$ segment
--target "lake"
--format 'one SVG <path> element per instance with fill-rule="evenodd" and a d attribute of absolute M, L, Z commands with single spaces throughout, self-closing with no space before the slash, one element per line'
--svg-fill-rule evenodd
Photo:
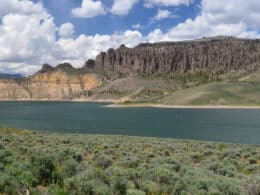
<path fill-rule="evenodd" d="M 151 108 L 147 107 L 141 108 L 111 108 L 103 107 L 107 104 L 95 103 L 52 102 L 0 102 L 0 126 L 5 127 L 12 127 L 53 132 L 76 133 L 105 134 L 131 135 L 138 136 L 161 137 L 200 140 L 240 143 L 253 144 L 260 145 L 260 110 L 254 109 L 181 109 Z"/>

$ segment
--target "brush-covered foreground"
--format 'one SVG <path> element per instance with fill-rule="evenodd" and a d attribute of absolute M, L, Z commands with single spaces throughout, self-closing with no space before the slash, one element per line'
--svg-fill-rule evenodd
<path fill-rule="evenodd" d="M 259 195 L 260 191 L 260 146 L 230 144 L 153 138 L 117 136 L 61 134 L 44 133 L 3 128 L 0 131 L 0 194 L 101 194 L 129 194 L 133 195 L 150 194 L 234 194 L 242 194 Z"/>

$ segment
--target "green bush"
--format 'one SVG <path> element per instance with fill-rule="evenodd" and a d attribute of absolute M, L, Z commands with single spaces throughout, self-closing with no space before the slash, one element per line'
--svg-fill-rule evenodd
<path fill-rule="evenodd" d="M 127 191 L 127 195 L 145 195 L 146 193 L 140 190 L 132 189 L 128 189 Z"/>
<path fill-rule="evenodd" d="M 11 157 L 12 153 L 10 151 L 6 150 L 0 150 L 0 163 L 6 164 L 10 162 L 10 158 L 8 157 Z"/>
<path fill-rule="evenodd" d="M 47 154 L 33 154 L 31 158 L 31 168 L 34 175 L 38 180 L 40 184 L 45 186 L 49 184 L 53 181 L 53 176 L 55 168 L 55 162 L 53 157 Z"/>
<path fill-rule="evenodd" d="M 128 184 L 127 177 L 127 172 L 123 169 L 119 167 L 112 167 L 107 170 L 107 174 L 108 174 L 110 178 L 111 186 L 112 187 L 115 194 L 126 194 L 127 190 L 127 182 Z"/>
<path fill-rule="evenodd" d="M 139 163 L 139 159 L 133 156 L 128 156 L 126 157 L 122 158 L 124 159 L 119 160 L 118 164 L 127 168 L 135 168 L 137 167 Z"/>
<path fill-rule="evenodd" d="M 12 195 L 16 195 L 18 193 L 19 185 L 16 181 L 14 177 L 11 176 L 6 174 L 1 174 L 0 177 L 0 193 L 6 193 Z"/>
<path fill-rule="evenodd" d="M 101 156 L 96 157 L 96 162 L 97 166 L 98 166 L 104 169 L 109 167 L 111 166 L 113 162 L 111 158 L 105 155 L 101 155 Z"/>
<path fill-rule="evenodd" d="M 73 177 L 69 179 L 66 179 L 65 182 L 64 186 L 66 191 L 70 194 L 105 194 L 110 191 L 108 184 L 109 184 L 108 177 L 103 173 L 98 170 L 91 167 L 89 167 L 89 168 L 79 175 Z M 102 193 L 100 192 L 103 191 Z"/>
<path fill-rule="evenodd" d="M 71 158 L 65 161 L 63 166 L 64 170 L 64 173 L 65 177 L 71 177 L 75 175 L 76 173 L 76 169 L 78 165 L 77 161 Z"/>

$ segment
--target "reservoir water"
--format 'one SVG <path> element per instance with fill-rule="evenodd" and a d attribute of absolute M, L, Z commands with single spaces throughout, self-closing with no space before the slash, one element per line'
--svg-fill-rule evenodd
<path fill-rule="evenodd" d="M 253 144 L 260 145 L 260 110 L 254 109 L 181 109 L 151 108 L 147 107 L 141 108 L 108 108 L 103 106 L 107 104 L 93 103 L 54 102 L 0 102 L 0 126 L 5 127 L 12 127 L 52 132 L 71 133 L 106 134 L 129 135 L 138 136 L 161 137 L 200 140 L 238 143 Z"/>

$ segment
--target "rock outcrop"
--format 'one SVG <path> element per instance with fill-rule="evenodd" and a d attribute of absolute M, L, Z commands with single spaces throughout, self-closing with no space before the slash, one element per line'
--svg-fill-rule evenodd
<path fill-rule="evenodd" d="M 132 72 L 133 71 L 143 74 L 164 73 L 177 72 L 181 73 L 189 71 L 193 72 L 200 71 L 210 72 L 219 71 L 244 70 L 253 70 L 260 67 L 260 40 L 254 40 L 240 39 L 229 37 L 216 37 L 214 38 L 207 38 L 193 41 L 175 42 L 166 42 L 151 44 L 147 43 L 145 44 L 141 44 L 134 48 L 128 48 L 123 45 L 116 49 L 110 49 L 106 52 L 103 52 L 97 56 L 95 63 L 95 68 L 98 70 L 103 70 L 118 71 L 124 73 Z"/>
<path fill-rule="evenodd" d="M 14 79 L 0 79 L 0 100 L 57 100 L 76 99 L 87 98 L 89 94 L 89 91 L 99 86 L 101 82 L 98 75 L 89 73 L 75 74 L 76 73 L 71 74 L 65 71 L 74 70 L 72 66 L 68 64 L 63 64 L 59 65 L 55 68 L 45 64 L 41 70 L 37 73 L 27 78 L 12 80 Z"/>

